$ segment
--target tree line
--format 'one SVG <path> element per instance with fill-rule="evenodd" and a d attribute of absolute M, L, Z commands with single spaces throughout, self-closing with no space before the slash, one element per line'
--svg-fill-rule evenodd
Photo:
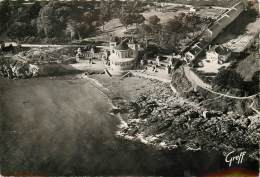
<path fill-rule="evenodd" d="M 66 3 L 52 0 L 48 2 L 33 1 L 31 5 L 25 5 L 23 0 L 13 1 L 5 0 L 0 3 L 0 33 L 5 32 L 11 39 L 21 41 L 31 42 L 38 41 L 43 42 L 46 38 L 48 43 L 53 42 L 62 41 L 67 42 L 76 39 L 83 39 L 88 37 L 95 36 L 105 30 L 105 23 L 113 19 L 118 18 L 122 24 L 127 30 L 129 26 L 135 25 L 135 33 L 139 39 L 148 40 L 150 38 L 161 47 L 174 51 L 179 50 L 181 41 L 187 37 L 192 38 L 201 30 L 203 24 L 209 23 L 211 19 L 202 18 L 195 14 L 186 14 L 182 13 L 170 19 L 166 23 L 162 23 L 160 18 L 155 15 L 151 16 L 146 20 L 142 13 L 145 12 L 148 3 L 138 0 L 122 2 L 118 0 L 108 1 L 103 0 L 99 1 L 82 1 L 74 0 Z M 5 30 L 4 26 L 9 26 Z"/>

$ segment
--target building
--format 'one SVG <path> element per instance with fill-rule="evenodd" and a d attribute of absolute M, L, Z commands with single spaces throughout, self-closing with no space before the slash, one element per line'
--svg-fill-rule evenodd
<path fill-rule="evenodd" d="M 114 75 L 119 75 L 123 74 L 129 70 L 134 69 L 134 66 L 135 68 L 137 62 L 138 48 L 138 44 L 130 42 L 129 41 L 129 45 L 126 41 L 123 41 L 117 45 L 115 45 L 115 42 L 111 41 L 110 44 L 110 54 L 109 58 L 108 58 L 110 62 L 110 66 L 109 71 Z"/>
<path fill-rule="evenodd" d="M 207 41 L 203 40 L 200 40 L 200 41 L 193 45 L 189 51 L 185 53 L 185 58 L 186 62 L 190 63 L 192 61 L 196 59 L 208 45 Z"/>
<path fill-rule="evenodd" d="M 187 63 L 189 63 L 196 59 L 207 47 L 224 29 L 225 28 L 230 24 L 243 12 L 245 7 L 243 2 L 239 2 L 230 8 L 224 13 L 220 16 L 218 18 L 204 33 L 205 33 L 203 39 L 193 45 L 185 54 L 185 59 Z"/>
<path fill-rule="evenodd" d="M 245 8 L 244 3 L 240 2 L 233 6 L 218 18 L 211 27 L 210 26 L 206 32 L 206 34 L 207 34 L 205 39 L 210 42 L 211 41 L 215 39 L 223 30 L 225 28 L 230 24 L 243 12 Z"/>
<path fill-rule="evenodd" d="M 244 52 L 252 46 L 255 45 L 257 45 L 258 41 L 258 37 L 260 33 L 259 32 L 255 33 L 247 33 L 239 36 L 235 39 L 231 40 L 224 45 L 231 50 L 233 54 L 240 54 Z"/>
<path fill-rule="evenodd" d="M 224 63 L 228 60 L 231 55 L 231 50 L 228 49 L 228 48 L 221 46 L 217 46 L 217 45 L 211 48 L 206 52 L 206 56 L 207 60 L 212 61 L 210 62 L 217 61 L 219 62 L 217 63 Z"/>

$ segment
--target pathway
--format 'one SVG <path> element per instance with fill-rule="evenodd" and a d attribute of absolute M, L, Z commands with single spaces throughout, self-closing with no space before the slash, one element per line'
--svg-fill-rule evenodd
<path fill-rule="evenodd" d="M 212 90 L 212 86 L 208 84 L 207 84 L 202 80 L 188 67 L 184 67 L 184 69 L 185 75 L 190 82 L 191 82 L 193 86 L 198 86 L 203 89 L 206 90 L 211 93 L 228 98 L 240 100 L 251 100 L 252 102 L 252 103 L 249 107 L 258 114 L 260 115 L 260 113 L 255 107 L 254 109 L 255 100 L 254 100 L 259 94 L 260 96 L 260 92 L 256 94 L 250 96 L 244 97 L 239 97 L 230 95 L 217 92 Z"/>
<path fill-rule="evenodd" d="M 171 82 L 171 75 L 167 73 L 167 69 L 166 71 L 165 67 L 157 68 L 157 72 L 152 71 L 152 67 L 149 66 L 148 65 L 146 70 L 131 70 L 130 72 L 135 76 L 141 77 L 149 79 L 157 80 L 162 82 L 169 83 Z"/>

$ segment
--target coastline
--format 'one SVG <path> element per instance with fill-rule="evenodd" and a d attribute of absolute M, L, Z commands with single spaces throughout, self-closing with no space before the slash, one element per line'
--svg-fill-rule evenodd
<path fill-rule="evenodd" d="M 98 87 L 102 94 L 106 95 L 108 102 L 111 106 L 112 110 L 111 109 L 110 113 L 111 115 L 116 117 L 119 121 L 121 123 L 117 125 L 118 130 L 116 131 L 115 135 L 118 137 L 124 138 L 124 139 L 142 143 L 146 145 L 150 145 L 153 147 L 160 149 L 165 149 L 170 150 L 169 147 L 161 143 L 158 145 L 153 144 L 152 141 L 154 139 L 159 139 L 156 137 L 147 137 L 149 138 L 144 137 L 142 133 L 141 133 L 136 136 L 131 136 L 124 133 L 124 130 L 129 128 L 127 121 L 127 117 L 125 117 L 120 113 L 111 113 L 112 112 L 119 109 L 119 107 L 115 104 L 113 102 L 113 97 L 109 96 L 108 97 L 109 93 L 104 94 L 106 93 L 100 89 L 104 89 L 107 92 L 109 92 L 109 89 L 108 89 L 101 84 L 98 80 L 92 78 L 87 75 L 84 74 L 79 77 L 79 78 L 84 79 L 86 79 L 94 84 Z"/>
<path fill-rule="evenodd" d="M 182 120 L 176 115 L 170 120 L 167 112 L 181 113 L 179 108 L 190 109 L 190 104 L 183 99 L 178 100 L 168 96 L 173 94 L 169 84 L 164 85 L 160 82 L 131 77 L 121 80 L 117 78 L 112 79 L 100 74 L 88 76 L 78 75 L 50 78 L 41 78 L 13 81 L 5 89 L 12 88 L 7 92 L 3 92 L 4 111 L 9 113 L 6 128 L 17 130 L 10 135 L 5 130 L 3 137 L 11 136 L 15 141 L 13 142 L 6 139 L 7 146 L 2 148 L 19 145 L 19 151 L 12 149 L 6 151 L 13 154 L 7 154 L 8 158 L 12 157 L 11 163 L 17 163 L 16 170 L 21 170 L 18 165 L 24 162 L 20 160 L 32 159 L 25 164 L 35 163 L 39 171 L 45 171 L 49 174 L 89 174 L 96 171 L 96 165 L 101 164 L 99 174 L 120 174 L 125 173 L 138 175 L 143 174 L 149 175 L 162 174 L 168 175 L 174 173 L 182 175 L 186 166 L 199 163 L 201 158 L 211 160 L 212 164 L 204 162 L 205 167 L 204 171 L 200 166 L 194 167 L 194 171 L 204 172 L 210 168 L 215 171 L 226 166 L 220 161 L 224 159 L 222 152 L 213 149 L 208 151 L 203 147 L 199 150 L 196 146 L 186 147 L 189 138 L 195 138 L 196 134 L 190 137 L 186 134 L 192 132 L 177 126 L 184 124 L 180 121 L 187 121 L 183 115 Z M 147 114 L 144 108 L 153 108 L 155 115 Z M 172 131 L 167 121 L 175 122 L 176 130 Z M 137 117 L 133 114 L 136 110 L 132 109 L 137 105 L 141 106 Z M 13 107 L 6 109 L 9 105 L 19 109 L 16 116 L 12 111 Z M 48 166 L 41 166 L 45 161 L 44 158 L 54 165 Z M 33 147 L 37 157 L 29 157 Z M 135 174 L 136 163 L 142 161 Z M 72 165 L 74 163 L 79 164 L 75 172 Z M 104 164 L 104 160 L 111 162 L 111 166 Z M 178 140 L 170 137 L 174 135 L 179 136 Z M 249 169 L 254 170 L 255 161 Z M 66 155 L 58 153 L 60 148 Z M 88 169 L 81 163 L 88 163 Z M 5 168 L 10 168 L 8 160 Z M 42 136 L 47 130 L 48 136 Z M 47 113 L 45 109 L 50 110 L 51 114 Z M 161 109 L 161 113 L 157 114 L 159 108 Z M 32 106 L 40 103 L 41 106 Z M 51 168 L 56 165 L 60 168 Z M 157 121 L 151 119 L 158 117 Z M 145 100 L 145 95 L 150 97 Z M 248 156 L 243 159 L 248 161 Z M 171 173 L 168 169 L 174 169 Z M 160 117 L 163 112 L 167 113 Z M 242 165 L 252 164 L 251 162 Z M 160 140 L 156 139 L 156 134 Z M 5 100 L 8 96 L 12 97 Z M 12 102 L 13 98 L 17 101 Z M 139 118 L 143 116 L 148 118 Z M 146 169 L 142 170 L 144 165 Z M 161 141 L 169 141 L 164 143 Z"/>
<path fill-rule="evenodd" d="M 117 111 L 117 116 L 121 123 L 117 132 L 117 136 L 133 141 L 140 142 L 149 145 L 158 149 L 172 150 L 177 149 L 181 149 L 185 151 L 215 151 L 220 152 L 224 155 L 233 150 L 238 151 L 246 150 L 248 153 L 248 160 L 252 159 L 259 160 L 258 148 L 253 148 L 257 144 L 259 137 L 256 132 L 252 132 L 256 127 L 258 122 L 258 118 L 254 116 L 246 118 L 233 113 L 225 114 L 221 112 L 206 109 L 177 95 L 171 85 L 136 77 L 131 77 L 121 80 L 118 78 L 112 78 L 115 80 L 111 82 L 111 78 L 106 79 L 104 75 L 91 75 L 90 77 L 96 80 L 104 86 L 114 90 L 108 95 Z M 252 125 L 247 125 L 245 121 L 248 120 L 252 121 Z M 227 141 L 220 140 L 225 136 Z M 120 97 L 120 99 L 115 100 L 114 97 Z M 135 108 L 138 107 L 139 111 Z"/>

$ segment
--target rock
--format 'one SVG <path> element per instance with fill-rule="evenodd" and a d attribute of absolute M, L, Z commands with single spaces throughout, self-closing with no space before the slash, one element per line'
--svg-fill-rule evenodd
<path fill-rule="evenodd" d="M 110 110 L 110 113 L 115 114 L 121 113 L 121 109 L 115 108 L 114 108 Z"/>
<path fill-rule="evenodd" d="M 132 128 L 128 130 L 128 134 L 131 136 L 133 136 L 138 132 L 138 128 L 137 127 L 133 127 L 135 128 Z"/>
<path fill-rule="evenodd" d="M 148 123 L 156 123 L 158 120 L 158 118 L 154 116 L 152 116 L 149 120 L 148 118 Z"/>
<path fill-rule="evenodd" d="M 189 111 L 189 113 L 188 111 L 186 115 L 189 117 L 195 119 L 193 118 L 198 118 L 199 117 L 199 113 L 195 111 Z"/>
<path fill-rule="evenodd" d="M 181 139 L 183 138 L 179 138 L 176 140 L 176 144 L 179 146 L 183 145 L 188 141 Z"/>
<path fill-rule="evenodd" d="M 158 131 L 160 132 L 168 128 L 172 125 L 172 120 L 167 120 L 165 121 L 161 122 L 163 123 L 158 123 Z"/>
<path fill-rule="evenodd" d="M 251 122 L 251 120 L 247 118 L 246 120 L 245 118 L 244 125 L 246 127 L 250 126 Z"/>

